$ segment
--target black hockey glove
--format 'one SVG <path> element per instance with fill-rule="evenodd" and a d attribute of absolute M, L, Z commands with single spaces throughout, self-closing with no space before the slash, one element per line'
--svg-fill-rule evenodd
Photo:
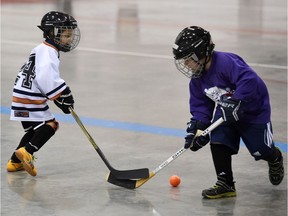
<path fill-rule="evenodd" d="M 239 108 L 240 106 L 241 101 L 233 98 L 229 96 L 223 95 L 222 97 L 221 95 L 220 103 L 219 101 L 221 112 L 222 110 L 222 116 L 224 120 L 224 121 L 232 123 L 238 121 L 240 116 Z"/>
<path fill-rule="evenodd" d="M 59 107 L 65 114 L 69 114 L 70 112 L 68 108 L 71 107 L 73 108 L 74 104 L 74 101 L 73 96 L 69 87 L 67 86 L 65 90 L 63 91 L 59 97 L 54 100 L 55 105 Z"/>
<path fill-rule="evenodd" d="M 203 136 L 199 136 L 202 132 L 204 130 L 209 126 L 205 124 L 200 121 L 196 120 L 192 118 L 190 122 L 186 123 L 188 124 L 188 126 L 186 130 L 187 134 L 185 138 L 185 142 L 184 147 L 185 149 L 189 148 L 193 151 L 197 151 L 198 150 L 207 144 L 210 140 L 210 139 L 209 135 Z"/>
<path fill-rule="evenodd" d="M 196 151 L 200 149 L 204 146 L 210 142 L 210 138 L 209 134 L 205 136 L 198 135 L 200 136 L 197 136 L 196 134 L 196 136 L 193 141 L 192 146 L 189 148 L 193 151 Z M 200 134 L 204 131 L 200 130 L 198 130 L 197 134 L 200 132 Z"/>

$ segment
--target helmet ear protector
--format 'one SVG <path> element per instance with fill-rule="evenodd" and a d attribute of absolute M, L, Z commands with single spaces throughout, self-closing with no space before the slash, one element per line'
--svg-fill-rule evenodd
<path fill-rule="evenodd" d="M 176 38 L 173 48 L 174 61 L 177 68 L 182 73 L 186 76 L 190 78 L 199 78 L 204 71 L 207 63 L 210 59 L 215 46 L 215 45 L 212 41 L 210 33 L 202 28 L 197 26 L 191 26 L 184 29 L 180 32 Z M 186 65 L 185 61 L 190 58 L 199 65 L 197 68 L 191 68 Z M 205 58 L 204 62 L 198 62 L 204 58 Z"/>
<path fill-rule="evenodd" d="M 55 36 L 54 29 L 55 28 L 51 29 L 44 29 L 44 28 L 40 26 L 36 26 L 43 31 L 43 36 L 44 38 L 48 38 L 52 40 L 53 40 Z"/>

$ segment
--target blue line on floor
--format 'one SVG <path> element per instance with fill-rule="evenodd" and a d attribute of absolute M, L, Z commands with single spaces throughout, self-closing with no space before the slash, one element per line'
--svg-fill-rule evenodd
<path fill-rule="evenodd" d="M 80 116 L 81 120 L 85 126 L 87 125 L 92 126 L 117 129 L 129 131 L 146 133 L 159 135 L 168 136 L 179 137 L 184 138 L 185 134 L 186 134 L 185 129 L 167 128 L 155 126 L 147 125 L 136 123 L 123 122 L 110 120 L 96 119 L 97 118 L 86 117 Z M 56 119 L 61 122 L 70 123 L 76 124 L 75 121 L 71 115 L 59 114 L 54 114 Z M 287 152 L 287 143 L 277 142 L 275 142 L 275 145 L 279 147 L 282 151 Z M 1 107 L 1 114 L 5 114 L 9 115 L 10 113 L 10 108 L 2 106 Z M 241 145 L 245 145 L 242 142 Z"/>

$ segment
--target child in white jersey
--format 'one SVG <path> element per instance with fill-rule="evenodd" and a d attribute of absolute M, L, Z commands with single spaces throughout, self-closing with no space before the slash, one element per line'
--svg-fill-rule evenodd
<path fill-rule="evenodd" d="M 59 66 L 60 62 L 59 57 L 59 51 L 68 52 L 74 49 L 78 44 L 80 40 L 80 31 L 78 27 L 77 22 L 73 17 L 66 13 L 51 11 L 43 16 L 39 27 L 43 32 L 44 42 L 39 45 L 32 50 L 28 59 L 19 71 L 14 85 L 10 120 L 21 121 L 25 133 L 16 149 L 7 164 L 7 171 L 12 172 L 26 170 L 31 176 L 37 176 L 37 171 L 33 161 L 33 153 L 39 150 L 55 133 L 58 128 L 58 123 L 49 109 L 47 101 L 52 100 L 64 113 L 69 114 L 69 106 L 73 107 L 74 101 L 70 88 L 66 84 L 64 80 L 60 77 Z"/>

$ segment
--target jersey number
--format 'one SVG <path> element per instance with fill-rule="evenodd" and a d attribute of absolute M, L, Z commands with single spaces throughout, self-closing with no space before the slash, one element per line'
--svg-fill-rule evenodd
<path fill-rule="evenodd" d="M 23 76 L 25 76 L 25 77 L 22 82 L 22 87 L 30 89 L 32 88 L 32 82 L 35 77 L 36 77 L 35 70 L 35 54 L 31 54 L 28 61 L 22 67 L 20 71 L 21 71 Z"/>

